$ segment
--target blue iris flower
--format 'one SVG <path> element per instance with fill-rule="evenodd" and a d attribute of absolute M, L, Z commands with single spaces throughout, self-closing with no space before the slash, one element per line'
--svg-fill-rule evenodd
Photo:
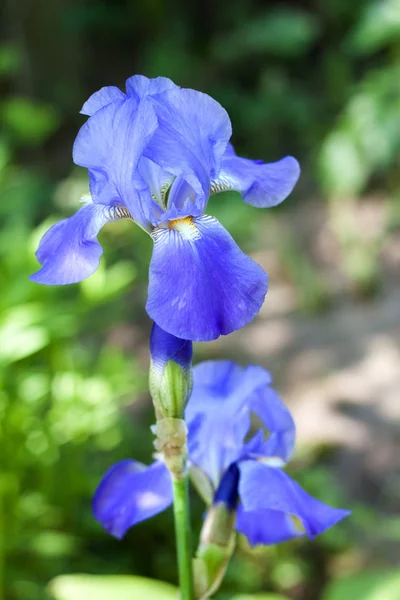
<path fill-rule="evenodd" d="M 208 361 L 195 366 L 193 391 L 185 413 L 189 431 L 188 442 L 191 471 L 205 500 L 210 504 L 222 502 L 229 510 L 236 510 L 236 530 L 246 536 L 250 544 L 273 544 L 306 534 L 311 538 L 321 533 L 348 515 L 350 511 L 332 508 L 315 499 L 302 489 L 283 469 L 293 452 L 295 441 L 295 426 L 290 413 L 271 386 L 271 377 L 263 368 L 255 366 L 241 367 L 229 361 Z M 147 467 L 133 460 L 124 460 L 111 468 L 104 477 L 95 495 L 93 506 L 95 518 L 115 537 L 121 538 L 130 527 L 166 509 L 172 503 L 172 488 L 169 473 L 160 459 Z"/>
<path fill-rule="evenodd" d="M 74 163 L 88 169 L 90 190 L 87 202 L 76 214 L 55 224 L 43 237 L 36 255 L 42 266 L 30 279 L 48 285 L 68 284 L 81 281 L 96 272 L 103 250 L 97 239 L 98 231 L 108 222 L 124 218 L 132 219 L 153 237 L 154 247 L 150 268 L 147 313 L 164 330 L 180 338 L 196 341 L 211 340 L 240 328 L 253 319 L 262 305 L 267 289 L 267 276 L 259 265 L 244 254 L 216 218 L 204 214 L 210 194 L 226 190 L 235 190 L 241 193 L 245 202 L 257 207 L 276 206 L 290 194 L 299 176 L 299 165 L 292 156 L 270 164 L 238 157 L 230 143 L 231 125 L 227 112 L 208 95 L 194 90 L 180 88 L 167 78 L 150 79 L 135 75 L 126 81 L 126 94 L 116 87 L 106 87 L 93 94 L 80 111 L 90 117 L 78 133 L 73 150 Z"/>

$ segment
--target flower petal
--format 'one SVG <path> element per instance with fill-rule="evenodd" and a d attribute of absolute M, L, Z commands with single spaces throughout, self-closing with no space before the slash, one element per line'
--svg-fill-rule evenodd
<path fill-rule="evenodd" d="M 129 78 L 126 82 L 126 91 L 129 96 L 136 95 L 140 98 L 144 98 L 147 96 L 160 94 L 171 89 L 178 89 L 180 88 L 169 79 L 164 77 L 148 78 L 142 75 L 136 75 Z"/>
<path fill-rule="evenodd" d="M 253 206 L 265 208 L 275 206 L 282 202 L 292 191 L 299 177 L 300 169 L 297 160 L 290 156 L 273 163 L 265 163 L 236 156 L 231 144 L 223 156 L 221 170 L 218 176 L 211 184 L 211 193 L 216 193 L 227 190 L 234 190 L 240 192 L 244 201 Z"/>
<path fill-rule="evenodd" d="M 222 476 L 226 469 L 241 458 L 243 451 L 243 440 L 250 426 L 250 420 L 247 412 L 243 410 L 243 414 L 237 412 L 235 421 L 224 419 L 224 413 L 221 409 L 218 414 L 214 411 L 214 418 L 208 417 L 203 414 L 198 414 L 188 425 L 188 444 L 190 463 L 204 472 L 212 483 L 215 492 L 218 487 Z"/>
<path fill-rule="evenodd" d="M 297 529 L 291 516 L 283 512 L 279 511 L 266 509 L 257 511 L 244 511 L 243 507 L 240 503 L 237 510 L 236 530 L 247 537 L 249 544 L 253 547 L 259 544 L 266 545 L 271 545 L 286 541 L 290 539 L 305 535 Z"/>
<path fill-rule="evenodd" d="M 82 126 L 74 143 L 73 156 L 75 163 L 89 169 L 93 201 L 108 204 L 118 201 L 125 204 L 133 218 L 144 228 L 149 229 L 148 213 L 153 204 L 150 191 L 144 192 L 145 185 L 137 169 L 139 161 L 157 126 L 157 119 L 154 111 L 149 103 L 145 101 L 138 102 L 134 97 L 123 101 L 115 101 L 99 110 Z M 141 189 L 140 195 L 137 188 Z"/>
<path fill-rule="evenodd" d="M 209 360 L 196 365 L 193 369 L 193 388 L 190 403 L 185 412 L 186 420 L 190 422 L 197 413 L 204 414 L 212 419 L 214 416 L 214 412 L 223 413 L 226 420 L 237 421 L 237 411 L 241 409 L 243 404 L 248 402 L 250 396 L 258 389 L 268 385 L 272 381 L 269 373 L 261 367 L 251 365 L 244 367 L 228 360 Z"/>
<path fill-rule="evenodd" d="M 230 333 L 240 328 L 253 319 L 260 309 L 267 290 L 267 276 L 259 265 L 241 251 L 229 234 L 215 218 L 205 215 L 195 219 L 188 218 L 172 222 L 169 229 L 157 228 L 154 233 L 154 249 L 150 267 L 149 294 L 146 308 L 149 315 L 164 330 L 178 337 L 195 341 L 208 341 Z"/>
<path fill-rule="evenodd" d="M 200 213 L 204 208 L 209 196 L 210 177 L 215 177 L 219 171 L 222 157 L 224 153 L 231 134 L 231 126 L 229 116 L 219 103 L 206 94 L 194 90 L 175 88 L 157 96 L 152 97 L 151 101 L 158 117 L 159 127 L 151 143 L 145 151 L 146 156 L 174 175 L 183 177 L 198 195 L 196 202 Z"/>
<path fill-rule="evenodd" d="M 147 467 L 133 460 L 124 460 L 113 466 L 104 476 L 95 494 L 93 502 L 93 512 L 95 517 L 110 534 L 121 539 L 128 529 L 134 525 L 153 516 L 166 509 L 172 502 L 172 487 L 170 475 L 163 462 L 157 461 Z"/>
<path fill-rule="evenodd" d="M 107 86 L 102 88 L 96 92 L 92 94 L 82 107 L 80 113 L 86 115 L 91 116 L 100 109 L 117 100 L 124 100 L 126 97 L 124 93 L 116 86 Z"/>
<path fill-rule="evenodd" d="M 313 538 L 335 524 L 342 519 L 350 514 L 350 511 L 329 507 L 311 496 L 305 491 L 281 469 L 271 467 L 256 461 L 242 461 L 239 466 L 240 470 L 239 492 L 244 511 L 258 511 L 266 509 L 277 510 L 296 517 L 300 519 L 309 538 Z"/>
<path fill-rule="evenodd" d="M 265 441 L 254 438 L 247 445 L 247 451 L 260 457 L 279 457 L 282 461 L 282 465 L 289 461 L 293 453 L 295 445 L 296 430 L 294 421 L 290 412 L 281 400 L 276 392 L 268 385 L 256 389 L 249 400 L 249 409 L 254 412 L 268 431 L 269 435 Z"/>
<path fill-rule="evenodd" d="M 50 285 L 61 285 L 79 282 L 93 274 L 98 267 L 103 250 L 97 239 L 97 235 L 102 226 L 109 221 L 114 220 L 112 207 L 99 204 L 87 204 L 77 211 L 72 217 L 62 220 L 51 227 L 43 236 L 36 254 L 38 260 L 43 267 L 29 278 L 35 282 Z"/>
<path fill-rule="evenodd" d="M 189 429 L 188 443 L 190 459 L 192 463 L 203 470 L 212 481 L 216 489 L 222 475 L 229 466 L 243 456 L 244 444 L 244 439 L 250 428 L 250 408 L 249 397 L 260 386 L 265 386 L 270 380 L 270 376 L 264 369 L 251 366 L 244 368 L 230 361 L 207 361 L 193 367 L 194 380 L 192 394 L 185 413 Z"/>
<path fill-rule="evenodd" d="M 191 367 L 192 355 L 192 342 L 174 336 L 166 332 L 154 322 L 150 337 L 150 354 L 153 362 L 157 369 L 162 370 L 168 361 L 172 361 L 176 363 L 186 371 Z"/>

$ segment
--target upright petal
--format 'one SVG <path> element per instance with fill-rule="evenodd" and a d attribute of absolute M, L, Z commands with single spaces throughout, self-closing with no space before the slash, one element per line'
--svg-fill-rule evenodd
<path fill-rule="evenodd" d="M 145 97 L 163 93 L 172 89 L 179 89 L 177 85 L 173 83 L 170 79 L 164 77 L 148 78 L 142 75 L 136 75 L 129 78 L 126 82 L 126 90 L 128 95 L 131 96 L 137 95 L 140 99 Z"/>
<path fill-rule="evenodd" d="M 280 399 L 278 395 L 269 385 L 257 388 L 249 399 L 249 408 L 260 420 L 263 426 L 267 429 L 268 437 L 265 441 L 260 441 L 252 445 L 253 439 L 247 446 L 248 451 L 261 457 L 279 457 L 282 461 L 282 465 L 289 461 L 294 451 L 295 443 L 296 430 L 294 421 L 290 412 Z"/>
<path fill-rule="evenodd" d="M 31 281 L 49 285 L 61 285 L 79 282 L 93 274 L 98 267 L 103 250 L 97 239 L 97 235 L 102 226 L 109 221 L 116 219 L 115 207 L 106 206 L 101 204 L 87 204 L 71 217 L 63 220 L 52 226 L 42 237 L 36 256 L 42 267 L 39 271 L 30 276 Z"/>
<path fill-rule="evenodd" d="M 88 168 L 91 174 L 91 189 L 93 201 L 104 204 L 118 201 L 125 204 L 133 218 L 144 228 L 149 228 L 149 223 L 147 215 L 149 207 L 152 203 L 150 192 L 139 194 L 137 188 L 146 188 L 137 167 L 140 159 L 157 126 L 157 119 L 154 111 L 149 103 L 145 101 L 138 102 L 135 98 L 129 98 L 124 101 L 115 101 L 100 109 L 82 126 L 74 143 L 73 155 L 75 164 Z"/>
<path fill-rule="evenodd" d="M 264 208 L 276 206 L 284 200 L 292 191 L 299 177 L 300 169 L 297 160 L 290 156 L 273 163 L 265 163 L 236 156 L 231 144 L 223 156 L 220 174 L 211 184 L 211 193 L 216 193 L 227 190 L 234 190 L 239 192 L 246 203 L 258 207 Z"/>
<path fill-rule="evenodd" d="M 258 390 L 268 385 L 271 381 L 270 373 L 261 367 L 251 365 L 244 367 L 228 360 L 210 360 L 195 365 L 193 369 L 193 388 L 190 402 L 185 413 L 187 421 L 190 422 L 198 412 L 213 419 L 215 413 L 223 413 L 226 420 L 237 421 L 237 413 L 244 404 L 249 405 L 250 397 Z"/>
<path fill-rule="evenodd" d="M 222 476 L 228 467 L 236 462 L 242 457 L 243 449 L 243 440 L 250 426 L 248 411 L 236 412 L 236 420 L 225 419 L 223 410 L 214 411 L 214 417 L 198 414 L 188 425 L 188 446 L 191 465 L 202 470 L 211 482 L 215 492 L 218 487 Z"/>
<path fill-rule="evenodd" d="M 145 151 L 146 156 L 176 176 L 182 176 L 198 195 L 196 200 L 199 210 L 204 210 L 209 194 L 210 179 L 216 176 L 219 171 L 222 157 L 224 153 L 231 134 L 231 126 L 228 114 L 219 103 L 206 94 L 190 89 L 180 89 L 176 88 L 150 98 L 158 117 L 159 127 L 151 143 Z"/>
<path fill-rule="evenodd" d="M 309 538 L 313 538 L 332 526 L 345 517 L 349 515 L 350 511 L 332 508 L 315 499 L 306 492 L 281 469 L 271 467 L 259 462 L 249 460 L 239 463 L 240 472 L 239 491 L 244 511 L 259 511 L 267 509 L 278 511 L 294 516 L 300 519 Z"/>
<path fill-rule="evenodd" d="M 172 502 L 172 487 L 170 474 L 164 464 L 158 460 L 148 467 L 132 460 L 124 460 L 113 466 L 104 476 L 96 492 L 93 502 L 93 512 L 95 517 L 109 533 L 118 538 L 122 538 L 128 529 L 134 525 L 153 516 L 166 509 Z"/>
<path fill-rule="evenodd" d="M 267 290 L 267 276 L 259 265 L 242 252 L 229 234 L 214 217 L 204 216 L 194 219 L 189 218 L 171 222 L 168 229 L 157 228 L 154 232 L 154 249 L 150 267 L 149 292 L 146 308 L 149 315 L 161 328 L 177 337 L 194 341 L 210 341 L 240 328 L 253 319 L 260 309 Z"/>
<path fill-rule="evenodd" d="M 189 429 L 188 443 L 191 462 L 205 472 L 211 480 L 215 488 L 219 485 L 220 479 L 228 467 L 243 456 L 244 446 L 244 439 L 250 428 L 250 397 L 258 387 L 263 386 L 270 380 L 270 376 L 264 369 L 251 366 L 244 368 L 230 361 L 208 361 L 194 367 L 194 383 L 192 393 L 185 414 Z"/>
<path fill-rule="evenodd" d="M 126 98 L 125 94 L 116 86 L 107 86 L 102 88 L 96 92 L 92 94 L 82 107 L 80 113 L 85 115 L 92 116 L 96 112 L 105 106 L 115 101 L 122 100 Z"/>
<path fill-rule="evenodd" d="M 249 544 L 254 547 L 259 544 L 266 545 L 271 545 L 283 542 L 304 535 L 295 526 L 293 518 L 289 515 L 281 511 L 265 509 L 257 511 L 250 511 L 246 512 L 240 503 L 237 510 L 236 529 L 237 531 L 247 537 Z"/>
<path fill-rule="evenodd" d="M 223 504 L 231 513 L 235 511 L 237 507 L 239 498 L 238 493 L 238 485 L 240 473 L 237 463 L 233 462 L 224 472 L 213 499 L 213 504 Z"/>

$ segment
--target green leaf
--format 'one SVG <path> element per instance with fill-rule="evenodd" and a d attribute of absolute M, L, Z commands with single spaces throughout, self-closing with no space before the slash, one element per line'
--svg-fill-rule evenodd
<path fill-rule="evenodd" d="M 334 581 L 327 586 L 321 600 L 342 600 L 346 599 L 357 600 L 398 600 L 400 597 L 400 572 L 397 570 L 384 570 L 386 571 L 365 572 L 341 578 Z"/>
<path fill-rule="evenodd" d="M 11 131 L 17 141 L 22 143 L 31 144 L 41 143 L 52 134 L 59 124 L 59 118 L 54 108 L 46 105 L 40 104 L 28 98 L 20 97 L 9 98 L 3 105 L 2 110 L 2 115 L 4 123 Z"/>
<path fill-rule="evenodd" d="M 400 39 L 400 0 L 380 0 L 372 4 L 366 3 L 363 15 L 362 15 L 347 42 L 348 46 L 355 54 L 362 55 L 373 53 L 390 44 L 397 43 Z"/>
<path fill-rule="evenodd" d="M 295 10 L 292 6 L 290 10 L 283 8 L 277 8 L 264 14 L 260 14 L 256 19 L 247 22 L 240 28 L 232 33 L 217 40 L 214 45 L 214 51 L 217 59 L 229 62 L 252 54 L 269 53 L 275 56 L 292 58 L 306 52 L 318 36 L 319 26 L 314 16 L 304 10 Z"/>
<path fill-rule="evenodd" d="M 262 593 L 260 594 L 242 594 L 235 596 L 232 597 L 231 600 L 288 600 L 288 598 L 279 594 L 271 593 Z"/>
<path fill-rule="evenodd" d="M 57 577 L 49 583 L 49 593 L 57 600 L 116 600 L 132 600 L 136 598 L 142 600 L 153 600 L 155 597 L 158 600 L 177 600 L 178 594 L 178 589 L 167 583 L 141 577 L 120 575 L 100 576 L 95 576 L 83 574 L 76 575 L 64 575 Z"/>
<path fill-rule="evenodd" d="M 86 298 L 93 303 L 98 303 L 107 301 L 114 296 L 118 295 L 121 291 L 131 285 L 136 278 L 137 270 L 135 265 L 127 261 L 120 261 L 106 270 L 103 262 L 94 274 L 89 278 L 81 282 L 81 288 Z"/>
<path fill-rule="evenodd" d="M 357 146 L 349 133 L 342 131 L 335 131 L 327 137 L 321 149 L 319 159 L 320 176 L 322 185 L 325 191 L 330 195 L 341 194 L 353 194 L 358 192 L 364 185 L 368 175 L 368 170 Z"/>
<path fill-rule="evenodd" d="M 48 345 L 49 339 L 47 330 L 39 322 L 42 316 L 42 309 L 39 305 L 31 304 L 25 304 L 9 310 L 3 314 L 2 322 L 0 322 L 0 364 L 6 364 L 11 363 L 31 355 L 37 352 Z"/>
<path fill-rule="evenodd" d="M 0 77 L 9 76 L 17 72 L 20 66 L 21 62 L 21 58 L 20 53 L 17 47 L 9 44 L 0 46 Z"/>

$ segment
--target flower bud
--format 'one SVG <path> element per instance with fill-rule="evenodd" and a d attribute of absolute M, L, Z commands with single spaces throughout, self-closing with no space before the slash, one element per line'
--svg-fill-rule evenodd
<path fill-rule="evenodd" d="M 150 392 L 156 409 L 157 418 L 167 417 L 178 418 L 182 417 L 192 389 L 192 373 L 191 369 L 192 353 L 192 342 L 178 338 L 166 332 L 154 322 L 150 338 L 150 349 L 151 359 L 149 381 Z"/>
<path fill-rule="evenodd" d="M 232 464 L 225 473 L 214 497 L 213 503 L 208 511 L 201 531 L 200 542 L 193 564 L 196 598 L 202 600 L 208 598 L 218 590 L 223 578 L 235 547 L 235 531 L 236 509 L 238 501 L 238 493 L 239 471 L 236 464 Z"/>

